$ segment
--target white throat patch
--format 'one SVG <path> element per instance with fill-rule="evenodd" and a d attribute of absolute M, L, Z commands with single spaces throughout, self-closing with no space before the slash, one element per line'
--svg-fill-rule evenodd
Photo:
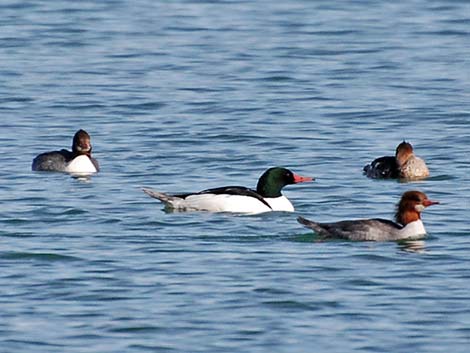
<path fill-rule="evenodd" d="M 422 212 L 425 208 L 425 206 L 421 204 L 417 204 L 415 207 L 415 210 L 418 212 Z"/>

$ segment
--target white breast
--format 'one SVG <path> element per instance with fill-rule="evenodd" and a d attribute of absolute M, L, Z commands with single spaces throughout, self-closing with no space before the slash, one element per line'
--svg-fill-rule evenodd
<path fill-rule="evenodd" d="M 413 155 L 400 169 L 402 177 L 407 178 L 417 178 L 415 179 L 424 178 L 428 176 L 429 176 L 429 171 L 425 163 L 421 158 L 414 156 Z"/>
<path fill-rule="evenodd" d="M 400 231 L 400 239 L 416 238 L 420 238 L 426 235 L 426 230 L 425 230 L 423 222 L 421 220 L 417 220 L 408 224 L 403 228 Z"/>
<path fill-rule="evenodd" d="M 88 156 L 84 155 L 80 155 L 75 158 L 66 165 L 65 171 L 69 173 L 79 174 L 83 174 L 96 173 L 97 169 Z"/>
<path fill-rule="evenodd" d="M 281 197 L 273 198 L 265 198 L 265 199 L 271 207 L 273 211 L 279 211 L 294 212 L 294 208 L 291 202 L 284 196 L 279 196 Z"/>

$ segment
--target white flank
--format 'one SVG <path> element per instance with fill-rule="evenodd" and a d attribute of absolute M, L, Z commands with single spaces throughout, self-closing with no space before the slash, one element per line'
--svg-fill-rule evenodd
<path fill-rule="evenodd" d="M 189 196 L 184 199 L 175 198 L 170 202 L 172 207 L 179 210 L 197 210 L 215 212 L 251 213 L 252 214 L 272 211 L 270 208 L 258 200 L 252 197 L 234 195 L 218 194 L 197 194 Z"/>
<path fill-rule="evenodd" d="M 66 173 L 83 174 L 95 173 L 97 172 L 96 168 L 88 156 L 84 155 L 79 155 L 81 156 L 78 156 L 68 163 L 65 169 Z"/>
<path fill-rule="evenodd" d="M 294 209 L 289 200 L 283 196 L 277 198 L 265 199 L 272 208 L 269 207 L 257 199 L 249 196 L 218 194 L 194 194 L 183 199 L 175 197 L 168 201 L 167 205 L 175 210 L 184 211 L 199 211 L 240 213 L 255 214 L 273 211 L 288 211 L 292 212 Z"/>

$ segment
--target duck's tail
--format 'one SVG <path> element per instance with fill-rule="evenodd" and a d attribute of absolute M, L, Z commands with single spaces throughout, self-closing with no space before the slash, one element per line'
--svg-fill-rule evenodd
<path fill-rule="evenodd" d="M 165 193 L 154 190 L 150 188 L 144 188 L 146 187 L 142 188 L 143 192 L 150 196 L 150 197 L 158 199 L 166 205 L 171 207 L 176 198 L 176 197 L 173 196 Z"/>
<path fill-rule="evenodd" d="M 309 220 L 303 217 L 299 216 L 297 219 L 298 222 L 303 225 L 319 234 L 323 234 L 325 231 L 325 229 L 319 224 L 315 222 Z"/>

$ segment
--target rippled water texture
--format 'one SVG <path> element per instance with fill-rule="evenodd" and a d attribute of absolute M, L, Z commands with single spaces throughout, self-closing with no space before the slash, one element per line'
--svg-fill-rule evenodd
<path fill-rule="evenodd" d="M 469 235 L 470 69 L 470 2 L 449 0 L 396 2 L 354 1 L 153 1 L 149 0 L 29 1 L 5 0 L 0 3 L 0 210 L 0 344 L 2 352 L 416 352 L 467 352 L 470 345 L 470 240 Z M 296 213 L 276 213 L 250 216 L 198 213 L 165 213 L 161 204 L 140 191 L 145 186 L 168 192 L 184 192 L 225 185 L 255 186 L 263 170 L 276 165 L 285 166 L 302 175 L 315 176 L 316 182 L 286 187 L 285 193 L 296 206 Z M 391 218 L 402 191 L 419 188 L 441 203 L 422 214 L 429 236 L 424 241 L 407 244 L 385 243 L 319 242 L 295 221 L 297 214 L 320 221 L 368 217 Z M 85 181 L 64 174 L 31 173 L 31 159 L 40 152 L 70 147 L 72 136 L 81 127 L 91 134 L 95 157 L 100 161 L 102 172 Z M 432 177 L 422 182 L 371 181 L 362 175 L 362 166 L 376 157 L 391 154 L 402 139 L 412 142 L 417 154 L 428 162 Z"/>

